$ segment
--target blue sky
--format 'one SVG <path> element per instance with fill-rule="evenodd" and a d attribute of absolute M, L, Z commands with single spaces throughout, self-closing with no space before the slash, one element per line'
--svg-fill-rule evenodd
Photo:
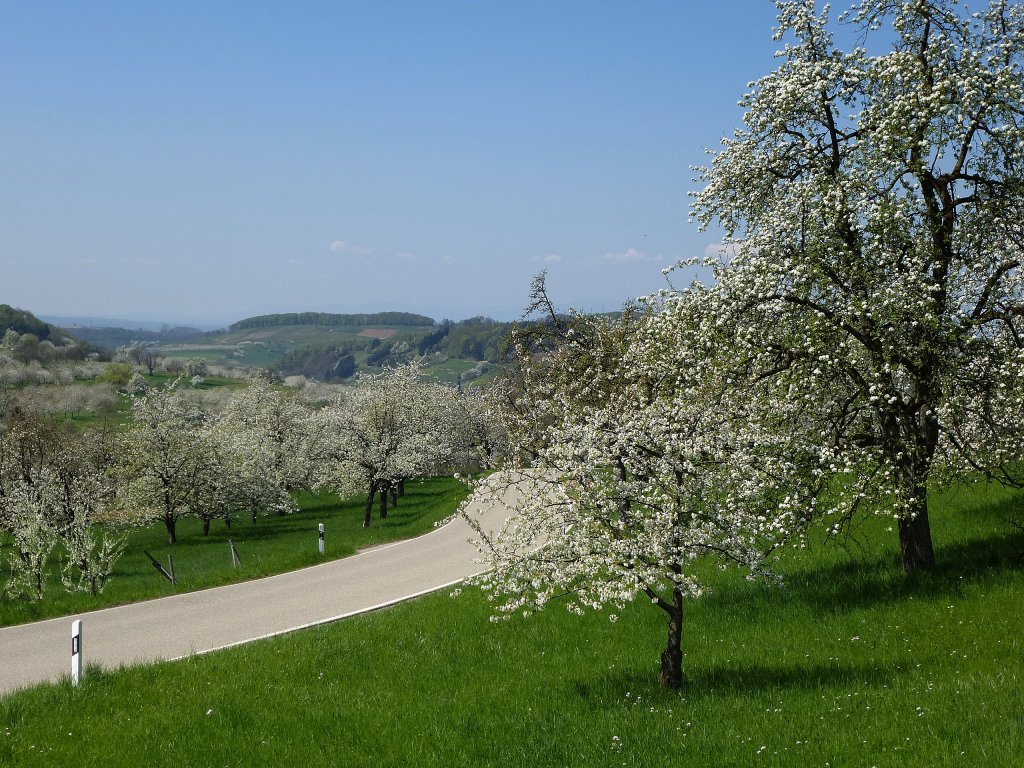
<path fill-rule="evenodd" d="M 0 300 L 38 313 L 220 323 L 267 312 L 404 310 L 457 319 L 478 314 L 511 319 L 526 305 L 531 277 L 545 267 L 556 303 L 601 312 L 664 286 L 662 268 L 714 246 L 720 234 L 700 232 L 686 220 L 695 164 L 741 121 L 737 102 L 749 82 L 772 69 L 774 6 L 769 0 L 642 2 L 376 2 L 219 3 L 4 2 L 0 41 Z"/>

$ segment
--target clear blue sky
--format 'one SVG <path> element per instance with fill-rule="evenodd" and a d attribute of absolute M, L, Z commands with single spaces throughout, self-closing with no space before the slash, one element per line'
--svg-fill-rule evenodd
<path fill-rule="evenodd" d="M 391 2 L 63 2 L 3 2 L 0 34 L 0 301 L 43 314 L 222 323 L 264 312 L 405 310 L 458 319 L 477 314 L 511 319 L 526 305 L 531 277 L 545 267 L 556 303 L 601 312 L 665 285 L 662 268 L 714 246 L 718 233 L 700 233 L 686 220 L 695 164 L 741 121 L 737 101 L 749 82 L 772 69 L 774 6 L 769 0 L 639 2 Z"/>

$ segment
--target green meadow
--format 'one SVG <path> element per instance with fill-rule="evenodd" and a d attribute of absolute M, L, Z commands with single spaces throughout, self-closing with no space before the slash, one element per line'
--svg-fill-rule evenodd
<path fill-rule="evenodd" d="M 424 372 L 432 378 L 442 383 L 453 385 L 458 384 L 460 380 L 460 376 L 474 367 L 475 363 L 471 361 L 451 358 L 447 358 L 442 362 L 433 364 L 428 361 Z"/>
<path fill-rule="evenodd" d="M 0 699 L 0 765 L 205 766 L 298 765 L 309 766 L 1017 766 L 1024 751 L 1024 729 L 1019 713 L 1024 670 L 1024 534 L 1013 524 L 1022 517 L 1022 494 L 982 484 L 934 495 L 933 524 L 939 564 L 936 571 L 907 580 L 899 567 L 895 534 L 885 519 L 871 518 L 839 540 L 812 536 L 808 550 L 787 550 L 777 567 L 784 584 L 747 581 L 735 572 L 708 569 L 710 594 L 689 604 L 684 633 L 686 684 L 679 693 L 659 690 L 656 675 L 666 627 L 657 608 L 638 601 L 611 622 L 608 612 L 575 617 L 555 604 L 532 618 L 490 622 L 490 607 L 478 590 L 447 591 L 342 622 L 187 660 L 116 671 L 92 669 L 78 690 L 66 683 L 41 686 Z"/>

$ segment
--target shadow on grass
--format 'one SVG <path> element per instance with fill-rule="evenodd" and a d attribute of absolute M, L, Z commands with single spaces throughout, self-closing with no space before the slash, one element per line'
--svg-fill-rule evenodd
<path fill-rule="evenodd" d="M 428 510 L 427 506 L 419 509 L 407 507 L 393 508 L 389 510 L 387 519 L 382 521 L 375 516 L 373 522 L 385 528 L 404 528 L 421 520 Z"/>
<path fill-rule="evenodd" d="M 236 542 L 248 541 L 252 542 L 276 538 L 289 534 L 293 534 L 305 528 L 312 533 L 316 531 L 318 525 L 312 519 L 304 521 L 293 516 L 265 516 L 258 519 L 255 523 L 250 519 L 242 523 L 235 521 L 230 530 L 222 524 L 215 529 L 211 528 L 211 534 L 207 537 L 199 536 L 193 543 L 200 545 L 210 542 L 216 542 L 225 543 L 230 539 Z"/>
<path fill-rule="evenodd" d="M 810 569 L 801 569 L 786 576 L 784 589 L 766 585 L 759 589 L 728 589 L 711 598 L 721 600 L 720 604 L 732 608 L 751 602 L 750 609 L 777 601 L 800 602 L 826 613 L 859 609 L 881 604 L 900 602 L 911 597 L 932 597 L 960 594 L 964 584 L 984 581 L 1001 572 L 1021 570 L 1024 550 L 1024 530 L 1003 530 L 963 542 L 937 547 L 935 569 L 906 577 L 901 565 L 891 553 L 862 554 L 841 562 Z"/>
<path fill-rule="evenodd" d="M 334 513 L 338 511 L 341 507 L 341 502 L 337 500 L 326 499 L 312 503 L 308 503 L 304 504 L 300 513 L 319 513 L 323 512 Z"/>
<path fill-rule="evenodd" d="M 862 687 L 887 683 L 899 674 L 896 667 L 887 665 L 810 663 L 796 666 L 769 666 L 758 664 L 733 667 L 719 667 L 704 669 L 694 666 L 686 671 L 684 690 L 689 696 L 704 692 L 715 695 L 725 693 L 747 694 L 779 689 L 793 690 L 797 689 L 810 690 L 826 687 Z"/>
<path fill-rule="evenodd" d="M 684 684 L 678 692 L 658 688 L 657 672 L 653 667 L 643 675 L 626 671 L 606 674 L 594 682 L 576 681 L 573 685 L 576 695 L 586 702 L 611 704 L 620 702 L 632 705 L 636 702 L 625 697 L 627 692 L 654 694 L 669 697 L 681 695 L 689 699 L 734 695 L 745 696 L 784 690 L 816 690 L 822 688 L 864 688 L 888 683 L 901 674 L 897 666 L 892 664 L 857 664 L 843 663 L 825 664 L 809 662 L 797 665 L 773 665 L 755 664 L 722 666 L 703 668 L 694 663 L 684 668 Z"/>

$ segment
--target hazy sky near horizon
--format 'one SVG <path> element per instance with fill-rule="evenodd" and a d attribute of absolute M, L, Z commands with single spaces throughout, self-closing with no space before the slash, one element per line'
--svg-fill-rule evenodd
<path fill-rule="evenodd" d="M 224 3 L 4 2 L 0 41 L 0 301 L 41 314 L 220 323 L 269 312 L 404 310 L 457 319 L 483 313 L 504 320 L 521 314 L 533 275 L 547 268 L 551 293 L 559 305 L 604 312 L 666 285 L 661 269 L 714 247 L 721 235 L 688 224 L 688 193 L 697 187 L 691 168 L 741 121 L 738 100 L 749 82 L 774 68 L 774 4 L 768 0 L 635 2 L 377 2 Z"/>

